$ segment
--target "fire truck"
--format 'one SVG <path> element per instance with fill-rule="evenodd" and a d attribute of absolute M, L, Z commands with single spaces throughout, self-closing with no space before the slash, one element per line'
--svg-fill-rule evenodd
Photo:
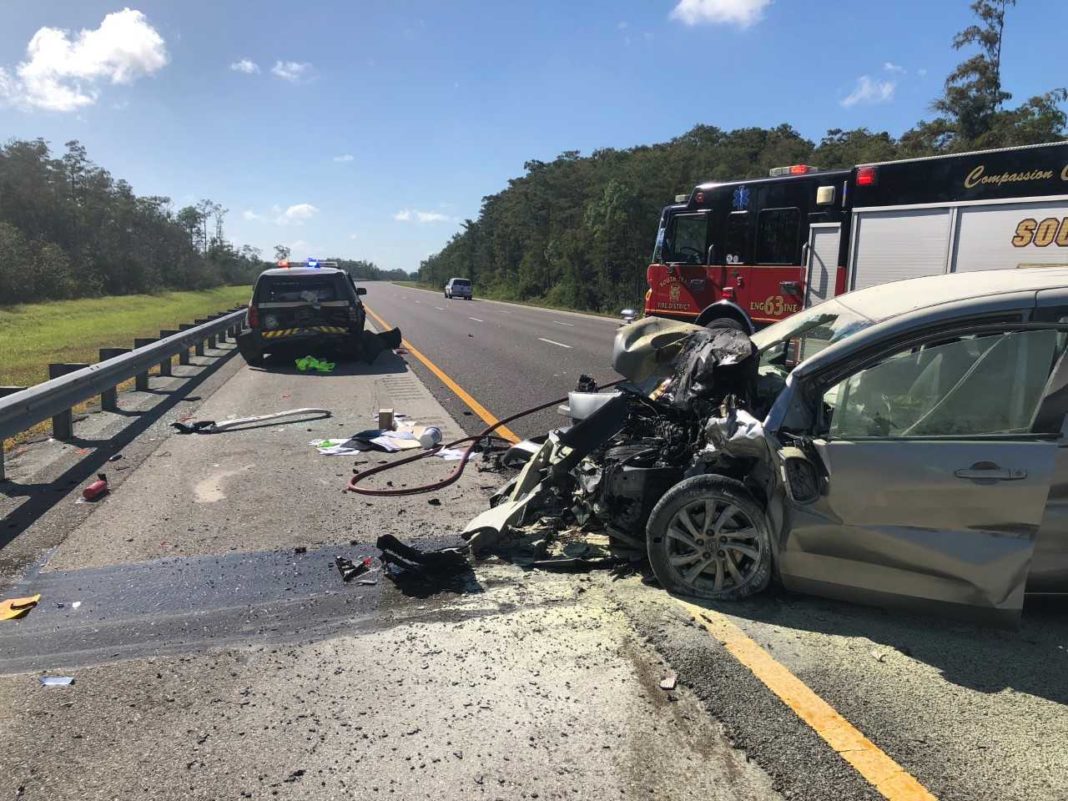
<path fill-rule="evenodd" d="M 859 165 L 850 169 L 822 170 L 805 165 L 776 168 L 764 179 L 701 184 L 662 211 L 652 262 L 648 268 L 644 314 L 750 331 L 844 292 L 898 280 L 934 274 L 1020 267 L 1068 266 L 1068 142 Z"/>

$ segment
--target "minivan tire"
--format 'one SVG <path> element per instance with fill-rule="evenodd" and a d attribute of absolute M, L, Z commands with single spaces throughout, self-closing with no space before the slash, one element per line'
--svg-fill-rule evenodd
<path fill-rule="evenodd" d="M 771 578 L 772 564 L 770 529 L 764 510 L 740 482 L 717 475 L 700 475 L 683 480 L 666 492 L 652 510 L 647 525 L 647 549 L 649 561 L 656 578 L 665 589 L 676 594 L 714 601 L 737 600 L 757 594 L 766 588 Z M 689 514 L 695 510 L 702 516 L 696 522 Z M 710 508 L 713 519 L 706 523 L 704 517 Z M 692 568 L 698 568 L 693 576 L 688 575 Z M 669 536 L 669 529 L 677 533 Z"/>

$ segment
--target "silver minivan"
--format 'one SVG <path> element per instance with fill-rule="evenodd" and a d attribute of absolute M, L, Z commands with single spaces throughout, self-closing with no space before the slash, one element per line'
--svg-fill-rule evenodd
<path fill-rule="evenodd" d="M 472 289 L 471 280 L 464 278 L 454 277 L 449 280 L 444 288 L 444 295 L 445 299 L 462 298 L 468 300 L 472 300 Z"/>

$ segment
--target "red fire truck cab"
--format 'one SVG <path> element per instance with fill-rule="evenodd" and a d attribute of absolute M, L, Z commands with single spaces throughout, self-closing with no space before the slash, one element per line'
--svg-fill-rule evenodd
<path fill-rule="evenodd" d="M 1061 143 L 862 165 L 850 169 L 822 171 L 806 165 L 776 168 L 768 178 L 699 185 L 662 211 L 652 262 L 648 268 L 644 313 L 708 325 L 725 325 L 749 331 L 847 291 L 896 280 L 948 272 L 1068 264 L 1068 143 Z"/>

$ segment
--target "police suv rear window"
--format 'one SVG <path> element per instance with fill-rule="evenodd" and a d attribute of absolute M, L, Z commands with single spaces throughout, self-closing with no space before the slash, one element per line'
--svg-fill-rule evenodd
<path fill-rule="evenodd" d="M 322 302 L 342 299 L 338 293 L 338 285 L 333 276 L 316 276 L 307 278 L 285 277 L 263 278 L 257 290 L 256 302 Z"/>

